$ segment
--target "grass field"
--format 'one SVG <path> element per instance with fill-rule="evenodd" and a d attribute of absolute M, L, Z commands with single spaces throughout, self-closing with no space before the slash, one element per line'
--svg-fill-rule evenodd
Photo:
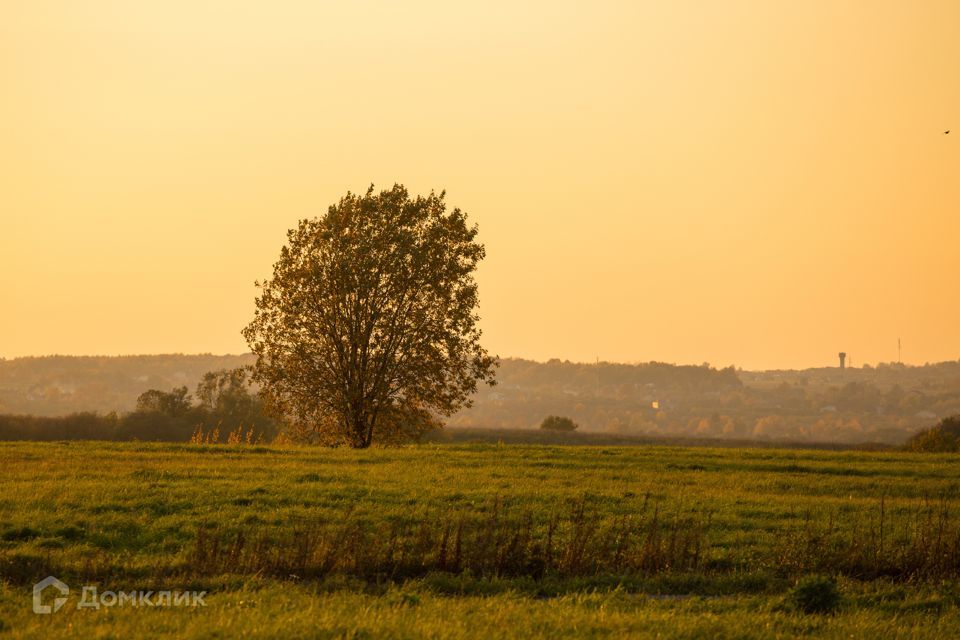
<path fill-rule="evenodd" d="M 952 515 L 960 504 L 960 468 L 952 456 L 875 452 L 657 447 L 565 447 L 474 445 L 432 445 L 364 451 L 265 447 L 92 443 L 4 443 L 0 453 L 0 637 L 474 637 L 795 637 L 960 637 L 960 525 Z M 205 606 L 77 606 L 84 584 L 105 592 L 206 590 Z M 814 573 L 834 578 L 843 599 L 832 613 L 806 613 L 794 595 L 793 584 Z M 49 616 L 32 612 L 32 584 L 52 574 L 72 587 L 65 606 Z"/>

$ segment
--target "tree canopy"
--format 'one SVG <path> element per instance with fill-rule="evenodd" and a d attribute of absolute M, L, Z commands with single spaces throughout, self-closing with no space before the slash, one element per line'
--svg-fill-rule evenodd
<path fill-rule="evenodd" d="M 576 430 L 578 426 L 573 420 L 567 417 L 557 416 L 551 415 L 544 419 L 540 426 L 541 429 L 553 431 L 566 431 L 571 432 Z"/>
<path fill-rule="evenodd" d="M 348 193 L 322 217 L 303 220 L 291 231 L 270 279 L 261 283 L 254 319 L 243 332 L 257 360 L 253 376 L 271 407 L 284 417 L 294 434 L 323 443 L 367 447 L 373 442 L 412 438 L 439 425 L 439 419 L 468 405 L 479 381 L 492 384 L 495 359 L 480 344 L 477 286 L 473 275 L 486 250 L 476 239 L 477 231 L 460 209 L 447 210 L 444 193 L 412 197 L 401 184 L 375 194 L 373 185 L 362 195 Z"/>

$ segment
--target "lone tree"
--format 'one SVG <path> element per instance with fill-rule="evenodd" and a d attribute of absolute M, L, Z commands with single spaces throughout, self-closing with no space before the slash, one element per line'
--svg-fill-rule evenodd
<path fill-rule="evenodd" d="M 345 444 L 362 449 L 376 442 L 404 441 L 441 425 L 438 419 L 468 405 L 479 381 L 493 385 L 496 362 L 481 345 L 477 311 L 478 293 L 473 273 L 486 252 L 460 208 L 447 211 L 443 193 L 411 198 L 402 184 L 376 194 L 372 185 L 364 195 L 348 193 L 322 217 L 302 221 L 291 231 L 270 280 L 257 283 L 261 290 L 254 319 L 242 332 L 257 358 L 253 376 L 269 406 L 285 419 L 293 435 L 325 444 Z"/>
<path fill-rule="evenodd" d="M 554 431 L 571 432 L 576 430 L 578 426 L 574 421 L 567 417 L 555 416 L 551 415 L 544 419 L 540 426 L 540 429 Z"/>

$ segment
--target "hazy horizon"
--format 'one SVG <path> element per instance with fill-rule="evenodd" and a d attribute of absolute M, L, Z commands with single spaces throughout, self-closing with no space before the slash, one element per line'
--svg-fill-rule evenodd
<path fill-rule="evenodd" d="M 116 354 L 102 353 L 62 353 L 28 354 L 10 357 L 0 354 L 0 360 L 10 361 L 19 359 L 68 357 L 69 358 L 125 358 L 182 356 L 187 357 L 200 356 L 223 357 L 232 357 L 253 356 L 249 351 L 235 352 L 191 352 L 176 351 L 172 352 L 145 353 L 120 353 Z M 702 366 L 706 364 L 715 369 L 731 367 L 748 372 L 779 371 L 833 368 L 838 368 L 838 357 L 834 357 L 833 362 L 802 367 L 780 367 L 762 368 L 741 366 L 735 363 L 687 362 L 660 360 L 630 360 L 600 359 L 599 364 L 620 365 L 640 365 L 654 362 L 676 366 Z M 960 358 L 924 362 L 890 361 L 866 362 L 850 361 L 850 354 L 847 354 L 845 367 L 859 369 L 865 366 L 876 367 L 880 365 L 901 365 L 907 367 L 919 367 L 954 362 L 960 362 Z M 597 360 L 579 360 L 555 357 L 541 359 L 499 354 L 500 360 L 520 360 L 534 362 L 540 364 L 556 361 L 567 362 L 572 364 L 587 365 L 595 364 Z"/>
<path fill-rule="evenodd" d="M 960 3 L 951 0 L 911 3 L 628 2 L 453 5 L 436 1 L 395 4 L 371 1 L 332 6 L 298 0 L 262 4 L 219 0 L 162 3 L 59 3 L 36 0 L 0 6 L 0 128 L 0 278 L 7 312 L 0 315 L 0 357 L 36 354 L 245 352 L 240 330 L 253 317 L 254 280 L 268 277 L 289 229 L 301 218 L 320 215 L 345 192 L 403 183 L 415 194 L 440 189 L 478 225 L 488 253 L 478 272 L 484 344 L 491 353 L 540 360 L 702 363 L 756 370 L 834 365 L 841 350 L 857 365 L 898 360 L 897 339 L 903 339 L 902 361 L 915 364 L 960 359 L 957 232 L 960 207 Z"/>

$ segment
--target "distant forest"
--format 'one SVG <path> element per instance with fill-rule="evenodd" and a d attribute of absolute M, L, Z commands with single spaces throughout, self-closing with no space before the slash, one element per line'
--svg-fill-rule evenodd
<path fill-rule="evenodd" d="M 547 415 L 568 416 L 580 425 L 580 431 L 624 435 L 797 442 L 878 443 L 900 444 L 914 433 L 960 411 L 960 360 L 916 367 L 892 364 L 842 370 L 836 367 L 793 371 L 753 371 L 656 363 L 632 364 L 585 364 L 554 360 L 545 363 L 505 358 L 497 372 L 498 386 L 480 389 L 472 408 L 462 411 L 447 421 L 450 428 L 495 429 L 536 429 Z M 137 398 L 150 389 L 166 392 L 185 387 L 191 395 L 208 372 L 235 369 L 254 362 L 250 354 L 237 356 L 177 355 L 104 357 L 37 357 L 0 361 L 0 438 L 9 437 L 14 423 L 23 426 L 24 418 L 14 420 L 11 415 L 55 417 L 84 412 L 104 416 L 115 413 L 114 439 L 188 439 L 196 426 L 209 428 L 218 418 L 214 409 L 200 407 L 180 419 L 175 433 L 144 427 L 143 411 L 137 412 Z M 58 430 L 58 438 L 71 437 L 62 421 L 29 421 L 31 430 Z M 239 425 L 222 424 L 224 435 Z"/>

